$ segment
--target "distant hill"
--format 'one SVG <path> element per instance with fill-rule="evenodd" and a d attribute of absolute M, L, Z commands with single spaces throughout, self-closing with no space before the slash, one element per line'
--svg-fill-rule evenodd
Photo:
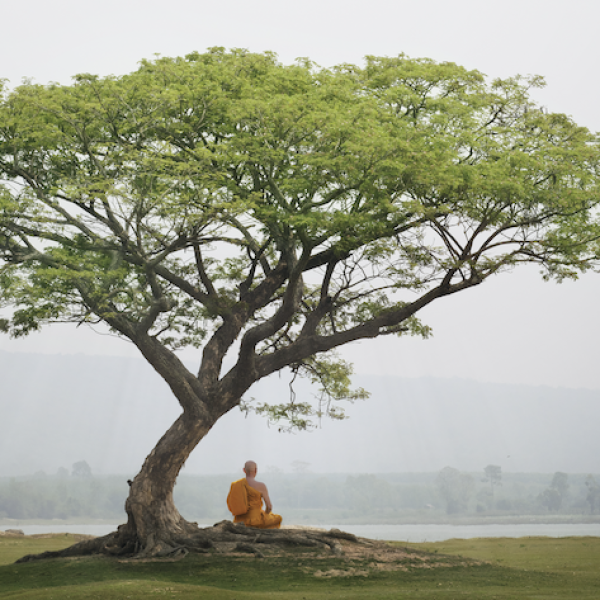
<path fill-rule="evenodd" d="M 183 472 L 201 474 L 238 473 L 245 459 L 255 458 L 262 470 L 290 472 L 301 467 L 313 472 L 357 472 L 361 473 L 434 472 L 448 465 L 476 473 L 489 464 L 499 464 L 505 472 L 598 472 L 600 451 L 600 391 L 480 383 L 471 380 L 357 376 L 354 383 L 371 391 L 371 399 L 347 406 L 349 419 L 342 422 L 323 421 L 321 429 L 292 435 L 277 433 L 277 428 L 254 416 L 245 417 L 236 409 L 220 420 L 191 456 Z M 73 463 L 86 459 L 94 472 L 134 474 L 162 434 L 179 413 L 179 407 L 165 383 L 143 360 L 101 356 L 10 353 L 0 351 L 0 477 L 39 472 L 55 473 L 60 466 L 70 470 Z M 277 402 L 289 393 L 287 377 L 274 376 L 250 389 L 248 397 Z M 304 382 L 296 388 L 300 397 L 313 393 Z"/>

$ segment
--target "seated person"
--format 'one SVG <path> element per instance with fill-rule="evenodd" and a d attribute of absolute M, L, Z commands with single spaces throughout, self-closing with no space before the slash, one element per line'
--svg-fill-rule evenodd
<path fill-rule="evenodd" d="M 243 523 L 249 527 L 269 529 L 280 528 L 282 520 L 281 516 L 272 513 L 272 506 L 266 485 L 261 482 L 256 481 L 257 466 L 254 461 L 246 461 L 243 471 L 247 476 L 233 483 L 227 500 L 228 506 L 235 516 L 234 523 Z M 247 513 L 239 514 L 241 504 L 247 509 Z M 264 499 L 266 510 L 263 510 L 262 505 Z"/>

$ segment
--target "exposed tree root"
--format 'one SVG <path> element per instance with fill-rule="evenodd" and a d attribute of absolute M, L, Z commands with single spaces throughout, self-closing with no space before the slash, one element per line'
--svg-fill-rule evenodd
<path fill-rule="evenodd" d="M 79 542 L 69 547 L 59 551 L 47 551 L 42 553 L 26 555 L 16 561 L 16 563 L 21 563 L 50 558 L 82 556 L 97 554 L 103 553 L 106 544 L 109 544 L 116 534 L 116 531 L 105 536 L 87 539 Z"/>
<path fill-rule="evenodd" d="M 364 545 L 372 542 L 335 529 L 328 531 L 305 528 L 265 530 L 256 529 L 226 521 L 222 521 L 209 528 L 199 528 L 196 524 L 183 521 L 176 532 L 157 532 L 150 534 L 142 544 L 129 524 L 120 526 L 117 531 L 101 537 L 86 539 L 60 551 L 52 551 L 24 556 L 16 562 L 22 563 L 42 559 L 100 554 L 118 557 L 137 558 L 172 558 L 184 555 L 189 552 L 202 553 L 214 552 L 221 553 L 251 553 L 259 557 L 264 557 L 264 550 L 302 547 L 324 549 L 338 556 L 342 554 L 341 540 Z"/>
<path fill-rule="evenodd" d="M 289 551 L 319 557 L 333 556 L 342 558 L 347 567 L 322 572 L 318 570 L 314 572 L 315 576 L 328 577 L 365 575 L 367 571 L 402 570 L 417 568 L 450 567 L 457 564 L 456 559 L 358 537 L 338 529 L 292 528 L 269 530 L 256 529 L 226 521 L 222 521 L 211 527 L 199 528 L 195 523 L 183 522 L 180 532 L 168 535 L 150 535 L 143 546 L 127 525 L 120 526 L 117 531 L 102 537 L 83 540 L 63 550 L 24 556 L 16 562 L 20 563 L 43 559 L 91 555 L 95 554 L 113 556 L 124 562 L 170 561 L 182 559 L 190 552 L 228 555 L 235 557 L 253 556 L 259 559 L 282 555 Z M 474 564 L 474 560 L 460 559 L 460 565 Z M 352 566 L 361 563 L 360 567 Z"/>

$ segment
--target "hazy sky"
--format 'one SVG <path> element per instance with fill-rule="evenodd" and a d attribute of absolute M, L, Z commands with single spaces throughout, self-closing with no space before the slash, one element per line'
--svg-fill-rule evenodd
<path fill-rule="evenodd" d="M 56 81 L 67 83 L 74 73 L 121 74 L 134 70 L 139 60 L 157 54 L 172 56 L 216 46 L 248 48 L 253 51 L 274 50 L 284 63 L 306 56 L 324 67 L 343 62 L 360 63 L 364 55 L 406 55 L 454 62 L 477 69 L 491 77 L 538 73 L 545 76 L 548 86 L 533 96 L 550 110 L 565 112 L 592 130 L 600 131 L 600 79 L 598 75 L 600 4 L 597 0 L 506 0 L 502 3 L 479 0 L 392 1 L 306 0 L 302 2 L 173 0 L 166 2 L 128 0 L 93 2 L 82 0 L 23 0 L 2 2 L 3 31 L 0 40 L 0 76 L 17 85 L 25 76 L 41 83 Z M 535 268 L 499 276 L 474 289 L 446 299 L 422 312 L 423 319 L 434 328 L 433 340 L 389 339 L 367 342 L 348 348 L 346 355 L 354 361 L 358 373 L 379 375 L 450 377 L 493 382 L 600 389 L 600 370 L 597 365 L 600 312 L 598 308 L 600 274 L 587 274 L 579 282 L 543 283 Z M 11 352 L 77 353 L 137 356 L 132 344 L 64 326 L 57 326 L 22 341 L 0 336 L 0 349 Z"/>
<path fill-rule="evenodd" d="M 263 417 L 244 415 L 236 408 L 222 418 L 186 461 L 185 474 L 239 473 L 242 464 L 250 457 L 258 461 L 262 472 L 276 468 L 290 473 L 296 460 L 306 462 L 312 472 L 436 472 L 446 466 L 479 473 L 489 464 L 497 464 L 506 472 L 556 472 L 600 473 L 599 395 L 597 391 L 480 383 L 461 379 L 358 376 L 356 383 L 371 391 L 371 399 L 344 405 L 350 418 L 342 422 L 324 420 L 321 428 L 292 435 L 278 432 L 277 425 L 269 427 Z M 0 352 L 0 378 L 3 395 L 10 399 L 1 411 L 0 477 L 32 473 L 42 470 L 49 474 L 85 459 L 95 474 L 118 473 L 132 478 L 154 445 L 181 410 L 164 381 L 141 359 L 76 355 L 66 356 Z M 289 394 L 287 377 L 272 377 L 254 386 L 248 396 L 263 400 L 279 401 Z M 312 392 L 305 381 L 295 388 L 300 398 L 306 399 Z"/>

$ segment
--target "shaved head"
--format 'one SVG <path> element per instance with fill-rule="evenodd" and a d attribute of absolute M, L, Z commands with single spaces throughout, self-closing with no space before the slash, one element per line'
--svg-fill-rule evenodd
<path fill-rule="evenodd" d="M 257 465 L 255 461 L 250 460 L 245 463 L 244 467 L 244 471 L 247 475 L 251 475 L 255 474 L 257 470 Z"/>

